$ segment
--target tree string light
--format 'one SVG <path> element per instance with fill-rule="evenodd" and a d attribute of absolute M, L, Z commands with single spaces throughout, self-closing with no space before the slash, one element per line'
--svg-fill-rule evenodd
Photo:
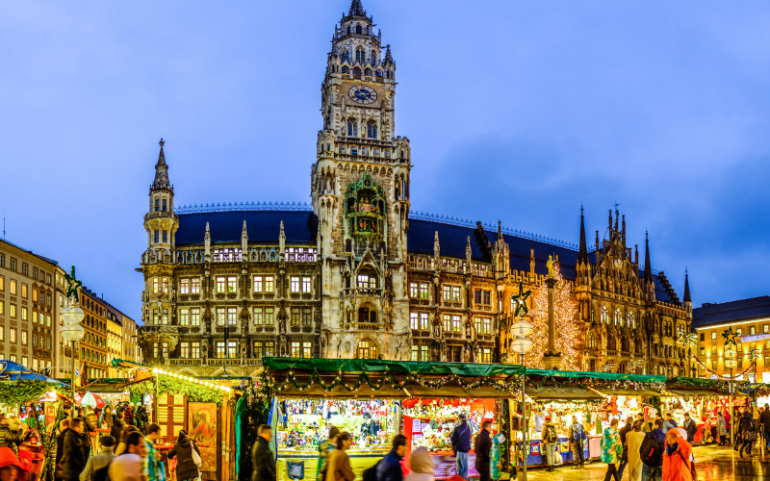
<path fill-rule="evenodd" d="M 554 288 L 554 311 L 556 331 L 555 342 L 557 352 L 561 352 L 562 358 L 560 369 L 565 370 L 577 370 L 580 358 L 581 328 L 575 318 L 577 311 L 577 302 L 573 299 L 570 283 L 564 280 L 556 264 L 554 276 L 557 282 Z M 544 366 L 543 358 L 548 345 L 548 286 L 544 283 L 538 287 L 534 293 L 531 315 L 533 331 L 530 337 L 534 344 L 532 351 L 525 358 L 526 366 L 540 368 Z"/>

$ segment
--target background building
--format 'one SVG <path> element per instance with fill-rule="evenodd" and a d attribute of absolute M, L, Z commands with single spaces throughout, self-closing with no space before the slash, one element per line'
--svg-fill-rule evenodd
<path fill-rule="evenodd" d="M 4 240 L 0 240 L 0 358 L 17 362 L 31 369 L 40 370 L 51 367 L 53 360 L 52 354 L 54 330 L 54 273 L 57 265 L 55 261 L 33 253 Z"/>
<path fill-rule="evenodd" d="M 744 372 L 748 378 L 756 382 L 770 382 L 770 295 L 722 303 L 705 303 L 699 308 L 694 309 L 692 326 L 698 337 L 697 357 L 702 364 L 698 366 L 698 377 L 731 376 L 730 370 L 724 367 L 724 355 L 726 338 L 722 335 L 731 328 L 737 344 L 737 367 L 732 370 L 733 375 Z M 752 362 L 751 352 L 755 352 L 756 362 Z"/>
<path fill-rule="evenodd" d="M 323 80 L 321 96 L 322 128 L 317 135 L 317 151 L 310 175 L 311 204 L 247 204 L 176 208 L 162 140 L 144 224 L 149 244 L 140 261 L 145 283 L 140 338 L 145 361 L 195 375 L 220 375 L 226 367 L 232 374 L 253 375 L 263 356 L 402 359 L 483 362 L 506 360 L 514 296 L 520 283 L 531 290 L 541 285 L 547 272 L 546 261 L 553 254 L 580 307 L 575 319 L 580 325 L 578 368 L 677 375 L 687 373 L 686 351 L 679 341 L 689 328 L 691 312 L 688 286 L 681 301 L 663 272 L 653 272 L 648 242 L 642 267 L 637 250 L 627 246 L 625 219 L 610 214 L 608 235 L 589 249 L 581 215 L 579 245 L 568 245 L 490 225 L 412 213 L 410 198 L 411 153 L 408 138 L 395 135 L 396 62 L 358 0 L 335 28 Z"/>

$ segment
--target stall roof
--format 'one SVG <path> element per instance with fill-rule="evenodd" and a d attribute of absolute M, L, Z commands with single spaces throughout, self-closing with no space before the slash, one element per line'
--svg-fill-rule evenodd
<path fill-rule="evenodd" d="M 0 360 L 0 380 L 9 381 L 31 381 L 35 380 L 49 383 L 60 384 L 60 381 L 32 371 L 20 364 L 6 360 Z"/>
<path fill-rule="evenodd" d="M 524 370 L 522 366 L 502 364 L 472 364 L 449 362 L 431 362 L 347 359 L 295 358 L 268 357 L 263 359 L 263 365 L 266 370 L 293 370 L 306 371 L 358 373 L 363 372 L 382 372 L 387 371 L 407 374 L 446 375 L 451 374 L 470 377 L 513 376 L 519 376 Z"/>

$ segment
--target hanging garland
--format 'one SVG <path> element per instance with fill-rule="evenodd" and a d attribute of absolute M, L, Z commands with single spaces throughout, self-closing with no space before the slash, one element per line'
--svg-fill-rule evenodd
<path fill-rule="evenodd" d="M 720 380 L 725 381 L 725 386 L 727 381 L 731 381 L 735 382 L 735 380 L 743 376 L 755 367 L 752 364 L 748 367 L 742 372 L 733 376 L 734 377 L 724 376 L 719 374 L 709 368 L 701 361 L 690 351 L 690 357 L 695 360 L 698 365 L 702 367 L 708 372 L 720 379 Z M 742 381 L 746 383 L 746 386 L 748 386 L 748 381 Z"/>
<path fill-rule="evenodd" d="M 195 383 L 188 382 L 169 376 L 159 375 L 159 388 L 161 393 L 168 393 L 181 394 L 187 397 L 188 401 L 193 402 L 214 402 L 221 408 L 223 401 L 223 395 L 222 391 L 215 388 L 211 388 Z M 127 390 L 132 394 L 144 395 L 149 393 L 156 396 L 156 384 L 153 378 L 144 382 L 134 384 L 127 387 Z"/>
<path fill-rule="evenodd" d="M 316 368 L 310 374 L 307 382 L 301 383 L 293 371 L 289 371 L 284 380 L 279 383 L 274 377 L 269 375 L 267 370 L 263 373 L 262 378 L 266 386 L 280 393 L 291 384 L 297 389 L 302 391 L 316 384 L 329 393 L 339 386 L 349 392 L 357 391 L 362 384 L 366 384 L 375 391 L 382 389 L 386 382 L 394 389 L 399 390 L 406 388 L 413 383 L 433 389 L 439 389 L 450 383 L 455 383 L 465 389 L 476 389 L 483 386 L 488 386 L 508 394 L 516 393 L 520 385 L 520 377 L 516 377 L 506 380 L 498 380 L 482 377 L 470 382 L 465 377 L 454 374 L 444 375 L 437 379 L 426 379 L 424 375 L 412 373 L 406 374 L 402 379 L 396 379 L 390 371 L 386 371 L 376 383 L 366 372 L 360 373 L 357 379 L 350 384 L 344 381 L 342 371 L 339 371 L 331 382 L 325 383 Z"/>

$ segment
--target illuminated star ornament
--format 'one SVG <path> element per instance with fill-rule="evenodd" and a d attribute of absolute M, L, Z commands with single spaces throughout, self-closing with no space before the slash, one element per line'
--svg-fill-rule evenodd
<path fill-rule="evenodd" d="M 531 293 L 531 290 L 523 291 L 523 282 L 519 282 L 519 293 L 512 296 L 512 300 L 515 300 L 516 306 L 514 314 L 514 318 L 519 316 L 519 315 L 523 310 L 522 316 L 529 312 L 526 302 Z"/>
<path fill-rule="evenodd" d="M 737 334 L 733 332 L 732 327 L 730 327 L 724 331 L 721 335 L 725 340 L 725 346 L 732 344 L 734 346 L 736 346 L 735 338 L 737 337 Z"/>
<path fill-rule="evenodd" d="M 66 296 L 68 298 L 74 298 L 76 304 L 79 303 L 79 299 L 78 288 L 82 287 L 82 282 L 76 279 L 75 266 L 73 265 L 71 269 L 71 274 L 65 274 L 64 276 L 68 284 L 68 288 Z"/>

